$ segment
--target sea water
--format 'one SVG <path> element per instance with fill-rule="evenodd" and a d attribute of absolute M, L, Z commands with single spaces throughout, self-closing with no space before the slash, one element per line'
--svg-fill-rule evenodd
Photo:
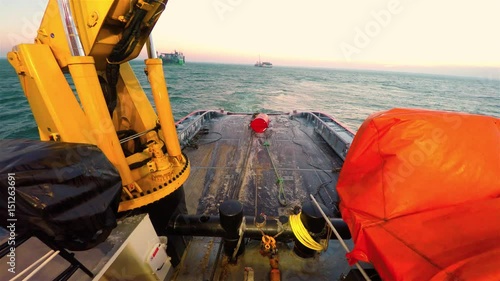
<path fill-rule="evenodd" d="M 319 111 L 332 115 L 355 132 L 366 117 L 375 112 L 397 107 L 418 108 L 456 111 L 500 117 L 500 80 L 494 79 L 388 72 L 289 67 L 258 68 L 252 64 L 244 65 L 202 63 L 188 63 L 183 66 L 165 65 L 164 68 L 175 119 L 179 119 L 193 111 L 203 109 L 221 109 L 232 112 L 264 112 Z M 0 139 L 9 138 L 38 138 L 38 131 L 30 108 L 14 70 L 5 59 L 0 59 Z M 134 60 L 131 64 L 151 103 L 151 89 L 147 81 L 142 60 Z"/>

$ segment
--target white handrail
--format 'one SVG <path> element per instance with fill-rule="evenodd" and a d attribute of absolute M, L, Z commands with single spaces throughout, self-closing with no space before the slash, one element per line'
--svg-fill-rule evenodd
<path fill-rule="evenodd" d="M 21 281 L 26 281 L 30 279 L 33 276 L 46 265 L 54 258 L 58 255 L 60 251 L 52 251 L 53 253 L 49 257 L 45 259 L 45 261 L 41 264 L 27 276 Z M 46 255 L 44 257 L 48 255 L 46 253 Z"/>
<path fill-rule="evenodd" d="M 19 273 L 14 277 L 11 279 L 9 280 L 12 281 L 13 281 L 17 279 L 23 275 L 28 271 L 39 263 L 44 260 L 50 255 L 55 252 L 52 250 L 48 252 L 43 256 L 29 266 L 25 269 Z"/>

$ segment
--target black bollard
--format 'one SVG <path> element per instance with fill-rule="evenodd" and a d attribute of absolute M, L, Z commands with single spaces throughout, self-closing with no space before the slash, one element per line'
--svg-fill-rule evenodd
<path fill-rule="evenodd" d="M 303 204 L 301 213 L 300 218 L 304 226 L 312 235 L 311 235 L 316 242 L 319 242 L 322 232 L 326 231 L 326 222 L 317 208 L 313 203 L 309 201 Z M 315 257 L 316 251 L 309 248 L 305 246 L 296 239 L 295 238 L 294 253 L 303 258 L 310 258 Z M 324 212 L 329 216 L 329 210 L 323 204 L 319 204 Z"/>
<path fill-rule="evenodd" d="M 235 200 L 227 200 L 220 205 L 219 210 L 220 220 L 220 224 L 226 233 L 223 239 L 224 243 L 224 253 L 228 256 L 232 257 L 235 250 L 238 245 L 239 237 L 240 239 L 239 231 L 241 224 L 243 220 L 243 205 L 239 201 Z M 244 249 L 244 245 L 243 240 L 239 246 L 237 256 L 243 253 Z"/>

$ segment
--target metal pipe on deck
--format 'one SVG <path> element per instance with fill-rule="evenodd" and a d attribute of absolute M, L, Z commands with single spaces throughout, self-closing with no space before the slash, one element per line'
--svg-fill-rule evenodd
<path fill-rule="evenodd" d="M 224 242 L 224 254 L 231 257 L 231 261 L 235 261 L 236 257 L 244 252 L 245 244 L 241 242 L 243 238 L 251 238 L 261 240 L 265 243 L 264 239 L 272 239 L 273 243 L 277 241 L 289 242 L 294 241 L 294 252 L 298 255 L 304 258 L 310 258 L 315 256 L 318 250 L 310 247 L 308 240 L 303 238 L 308 235 L 309 243 L 313 239 L 315 243 L 322 239 L 328 239 L 337 238 L 337 236 L 330 237 L 325 219 L 319 215 L 310 201 L 303 204 L 300 217 L 297 222 L 296 216 L 282 216 L 276 219 L 267 217 L 263 215 L 256 217 L 249 216 L 245 217 L 243 213 L 243 204 L 236 200 L 227 200 L 220 205 L 219 210 L 219 216 L 193 215 L 185 215 L 179 214 L 168 222 L 167 233 L 171 235 L 222 237 Z M 335 218 L 333 219 L 327 219 L 330 225 L 334 225 L 338 232 L 340 237 L 347 239 L 351 238 L 350 232 L 346 224 L 342 219 Z M 298 224 L 304 224 L 305 226 L 298 226 Z M 310 236 L 312 232 L 313 237 Z"/>
<path fill-rule="evenodd" d="M 196 236 L 215 237 L 224 237 L 228 234 L 221 225 L 219 216 L 193 215 L 183 215 L 178 215 L 170 221 L 167 227 L 167 233 L 170 235 Z M 256 218 L 251 216 L 242 217 L 245 221 L 244 238 L 261 239 L 263 233 L 270 236 L 275 236 L 279 234 L 276 238 L 277 240 L 285 242 L 291 241 L 294 237 L 294 235 L 288 223 L 288 217 L 286 222 L 282 223 L 275 219 L 266 219 L 262 226 L 257 226 L 255 223 Z M 339 218 L 331 218 L 330 221 L 335 227 L 343 239 L 350 239 L 351 235 L 345 222 Z M 326 232 L 324 235 L 320 236 L 322 239 L 326 238 Z M 337 239 L 336 236 L 332 236 L 331 239 Z"/>

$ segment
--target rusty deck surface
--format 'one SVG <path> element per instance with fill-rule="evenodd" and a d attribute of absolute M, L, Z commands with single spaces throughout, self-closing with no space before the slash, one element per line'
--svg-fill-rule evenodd
<path fill-rule="evenodd" d="M 322 203 L 330 209 L 336 208 L 337 197 L 335 187 L 340 169 L 343 161 L 305 121 L 300 118 L 283 115 L 270 116 L 270 127 L 263 133 L 254 133 L 248 126 L 251 120 L 252 115 L 231 115 L 213 119 L 205 127 L 183 151 L 187 154 L 191 164 L 191 174 L 184 185 L 189 214 L 218 215 L 218 204 L 228 199 L 238 199 L 244 204 L 244 215 L 253 215 L 263 213 L 269 216 L 289 215 L 291 210 L 305 200 L 312 194 Z M 287 205 L 281 205 L 278 199 L 278 177 L 283 178 L 283 188 Z M 273 162 L 277 171 L 277 175 L 273 167 Z M 269 144 L 266 148 L 265 143 Z"/>
<path fill-rule="evenodd" d="M 245 216 L 255 216 L 263 213 L 269 217 L 288 216 L 313 194 L 318 201 L 332 210 L 336 210 L 338 198 L 335 189 L 338 177 L 343 161 L 315 130 L 312 124 L 300 116 L 280 115 L 270 115 L 270 126 L 263 134 L 254 133 L 249 126 L 253 115 L 223 115 L 209 120 L 183 150 L 188 157 L 191 164 L 191 173 L 184 185 L 188 214 L 218 215 L 218 206 L 227 199 L 236 199 L 243 203 Z M 269 280 L 269 259 L 259 253 L 260 241 L 249 239 L 245 241 L 245 253 L 239 257 L 236 264 L 229 264 L 227 258 L 221 252 L 221 239 L 210 237 L 193 237 L 175 274 L 174 280 L 244 280 L 244 267 L 251 267 L 255 273 L 255 280 Z M 329 250 L 315 258 L 303 259 L 293 253 L 293 243 L 278 242 L 278 247 L 282 280 L 335 280 L 350 269 L 345 259 L 345 253 L 336 240 L 331 240 Z M 282 178 L 286 204 L 280 204 L 278 197 L 278 178 Z M 352 241 L 347 241 L 348 245 L 352 245 Z"/>

